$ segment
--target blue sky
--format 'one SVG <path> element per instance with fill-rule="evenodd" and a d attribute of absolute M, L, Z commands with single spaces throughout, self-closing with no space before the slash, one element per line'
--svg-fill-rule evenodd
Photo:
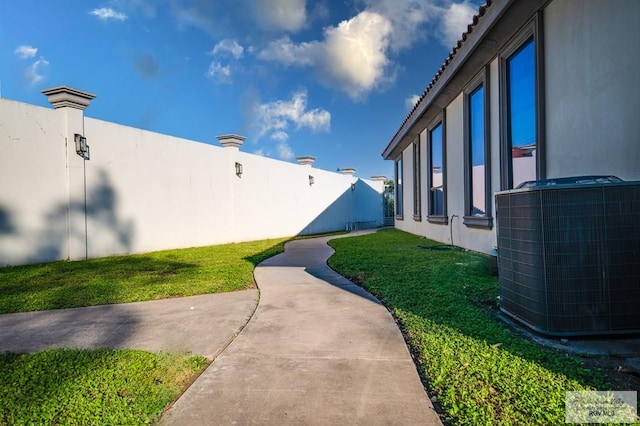
<path fill-rule="evenodd" d="M 248 137 L 240 150 L 293 162 L 298 155 L 316 155 L 315 167 L 331 171 L 341 167 L 356 167 L 356 176 L 393 175 L 393 164 L 382 159 L 380 154 L 477 10 L 481 1 L 423 0 L 128 0 L 9 0 L 0 2 L 0 69 L 1 97 L 48 107 L 42 89 L 65 84 L 98 95 L 84 113 L 91 117 L 217 145 L 216 134 L 237 133 Z"/>

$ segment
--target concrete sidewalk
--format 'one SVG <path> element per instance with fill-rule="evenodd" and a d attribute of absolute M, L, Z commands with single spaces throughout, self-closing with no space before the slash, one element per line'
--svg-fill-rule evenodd
<path fill-rule="evenodd" d="M 254 424 L 379 425 L 397 424 L 410 425 L 432 425 L 441 424 L 423 388 L 400 331 L 387 310 L 374 298 L 360 288 L 331 270 L 325 263 L 333 250 L 325 244 L 329 237 L 288 242 L 284 253 L 264 261 L 255 269 L 255 277 L 260 289 L 260 302 L 254 316 L 240 334 L 206 370 L 163 417 L 162 425 Z"/>
<path fill-rule="evenodd" d="M 145 302 L 0 315 L 0 351 L 29 352 L 60 347 L 91 348 L 103 347 L 141 349 L 151 351 L 187 352 L 204 355 L 212 359 L 220 353 L 244 327 L 256 308 L 258 291 L 254 289 L 236 292 L 205 295 Z"/>

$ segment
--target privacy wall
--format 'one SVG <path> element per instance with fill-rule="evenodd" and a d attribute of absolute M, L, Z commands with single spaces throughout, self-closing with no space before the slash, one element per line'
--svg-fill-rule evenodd
<path fill-rule="evenodd" d="M 66 87 L 59 87 L 43 91 L 56 109 L 44 108 L 0 98 L 0 266 L 68 259 L 96 258 L 109 255 L 218 244 L 342 230 L 355 225 L 381 226 L 383 222 L 382 193 L 384 182 L 360 179 L 352 175 L 319 170 L 312 167 L 313 157 L 300 158 L 300 165 L 245 153 L 239 150 L 243 138 L 233 135 L 219 137 L 222 147 L 187 140 L 84 117 L 83 110 L 93 98 L 91 94 Z M 76 153 L 75 134 L 85 137 L 89 150 L 89 160 Z"/>

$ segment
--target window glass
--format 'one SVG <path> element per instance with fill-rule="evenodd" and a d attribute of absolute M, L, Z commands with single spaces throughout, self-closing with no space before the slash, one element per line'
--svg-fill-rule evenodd
<path fill-rule="evenodd" d="M 536 179 L 536 149 L 537 145 L 536 124 L 536 92 L 535 69 L 535 55 L 534 42 L 533 38 L 526 42 L 512 55 L 507 60 L 506 65 L 508 88 L 508 120 L 509 129 L 508 133 L 511 158 L 511 187 L 515 187 L 525 181 Z"/>
<path fill-rule="evenodd" d="M 430 193 L 429 214 L 435 216 L 442 216 L 445 214 L 444 209 L 444 194 L 443 177 L 444 173 L 443 142 L 443 127 L 441 122 L 430 131 L 430 163 L 431 177 L 430 182 L 431 184 Z"/>
<path fill-rule="evenodd" d="M 396 206 L 396 216 L 403 217 L 403 182 L 402 159 L 398 159 L 395 164 L 395 176 L 396 188 L 395 192 Z"/>
<path fill-rule="evenodd" d="M 484 99 L 484 87 L 481 85 L 469 95 L 469 125 L 470 163 L 471 167 L 470 174 L 471 207 L 470 216 L 486 216 L 486 179 L 485 168 L 486 164 L 485 159 L 485 122 Z"/>
<path fill-rule="evenodd" d="M 419 140 L 413 143 L 413 211 L 414 219 L 420 218 L 421 214 L 421 184 L 420 167 L 420 144 Z"/>

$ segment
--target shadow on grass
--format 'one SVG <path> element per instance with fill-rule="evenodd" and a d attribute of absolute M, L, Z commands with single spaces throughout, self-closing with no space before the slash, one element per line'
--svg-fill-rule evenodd
<path fill-rule="evenodd" d="M 161 287 L 164 282 L 170 283 L 172 279 L 195 269 L 198 265 L 182 262 L 158 259 L 143 255 L 139 256 L 116 257 L 74 262 L 63 261 L 44 264 L 0 268 L 0 313 L 57 309 L 127 302 L 144 300 L 148 295 L 151 287 L 156 288 Z"/>
<path fill-rule="evenodd" d="M 248 256 L 242 258 L 251 263 L 254 267 L 256 266 L 265 260 L 284 252 L 284 247 L 286 243 L 293 240 L 293 238 L 275 244 L 258 253 Z"/>

